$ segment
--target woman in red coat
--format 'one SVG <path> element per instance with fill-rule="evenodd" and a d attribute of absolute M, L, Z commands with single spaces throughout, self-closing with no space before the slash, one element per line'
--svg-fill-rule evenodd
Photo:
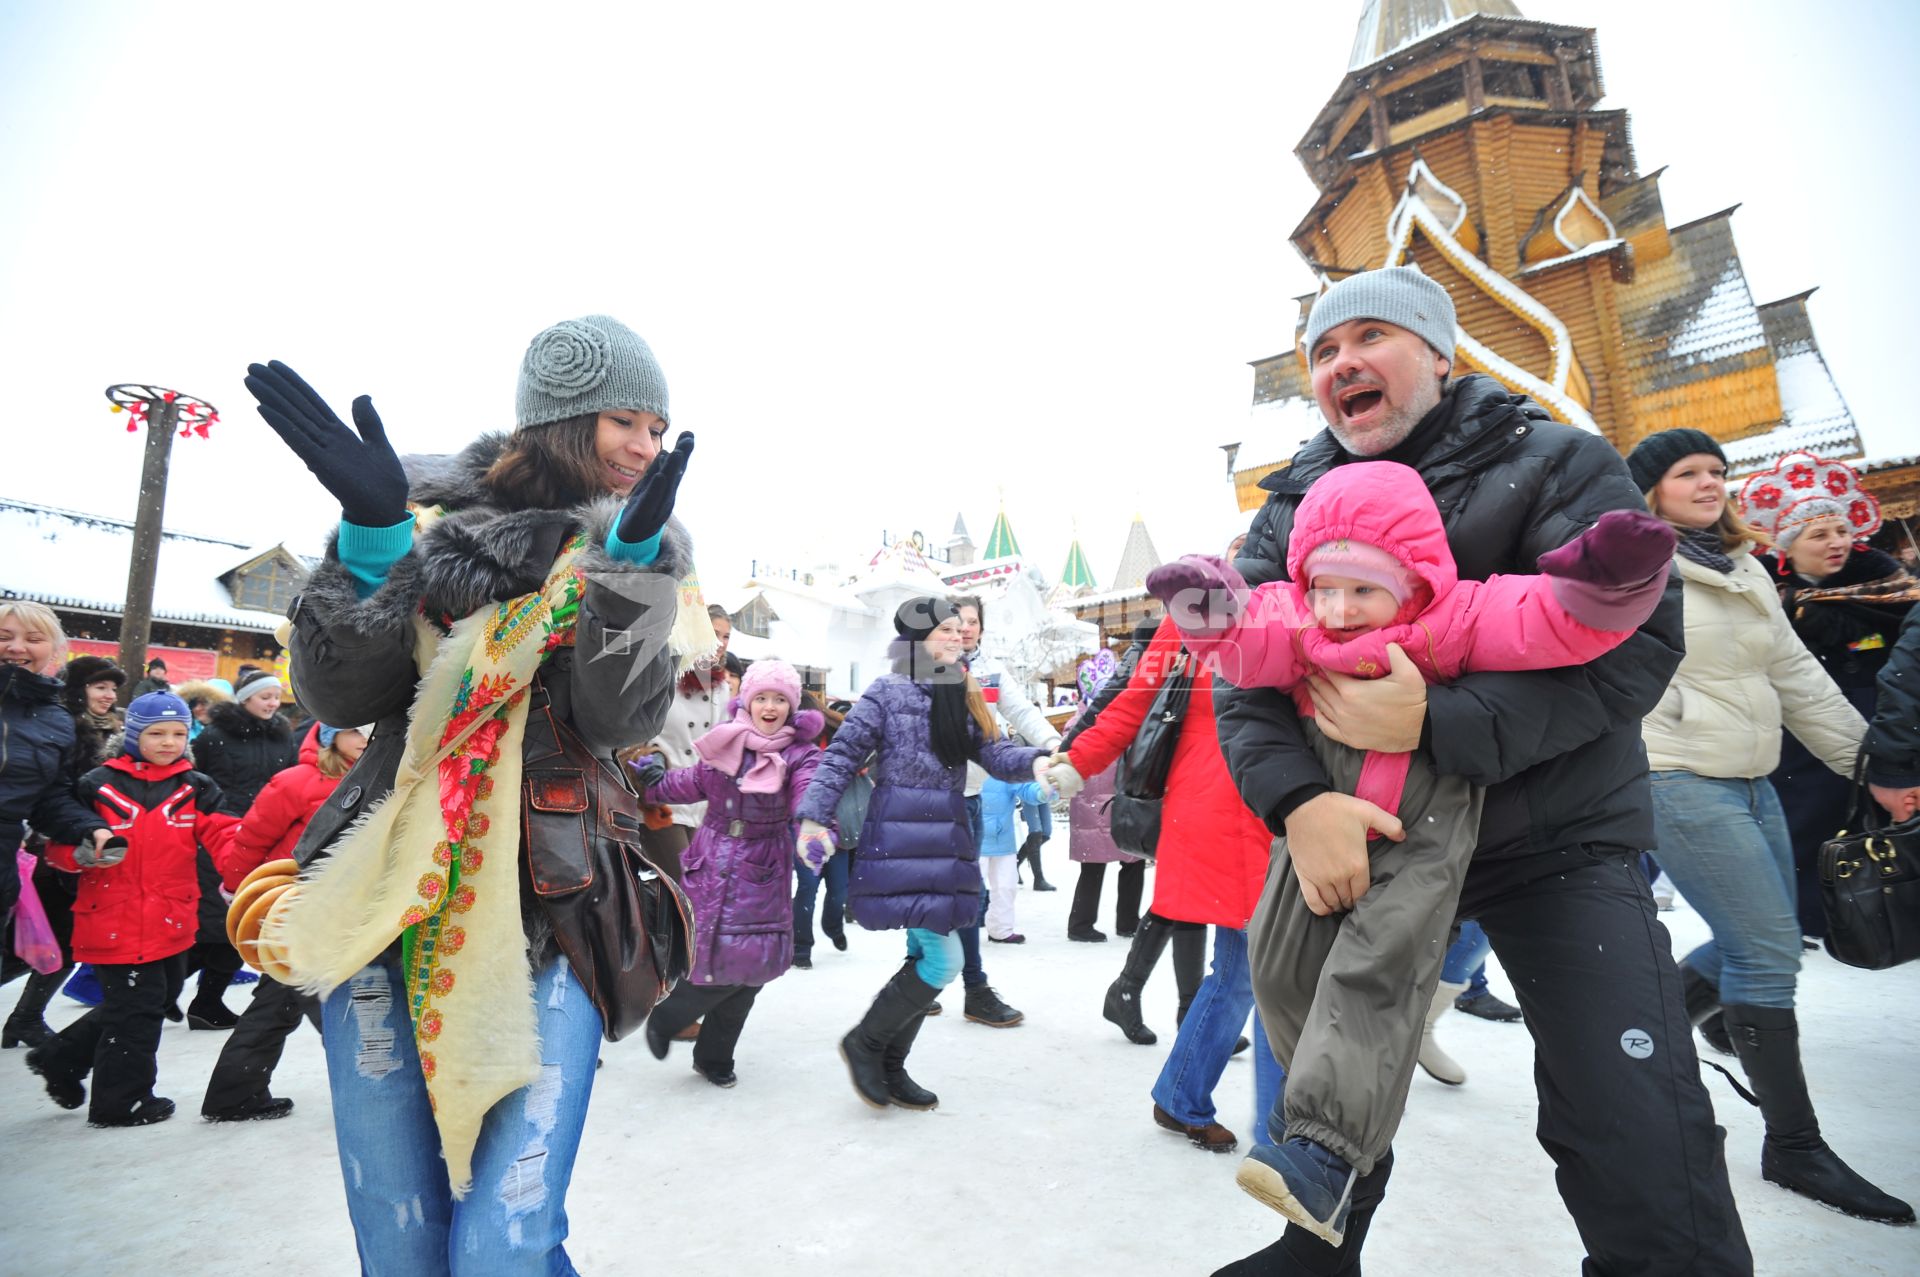
<path fill-rule="evenodd" d="M 1229 1152 L 1238 1144 L 1234 1134 L 1216 1121 L 1212 1093 L 1253 1007 L 1244 930 L 1259 898 L 1268 868 L 1272 836 L 1242 801 L 1228 773 L 1215 731 L 1211 671 L 1197 666 L 1162 802 L 1153 902 L 1134 939 L 1121 976 L 1108 991 L 1105 1014 L 1137 1042 L 1145 1031 L 1139 1015 L 1139 991 L 1170 937 L 1174 938 L 1178 981 L 1182 930 L 1202 938 L 1206 924 L 1216 926 L 1213 969 L 1193 993 L 1182 992 L 1176 1042 L 1153 1090 L 1155 1123 L 1212 1152 Z M 1188 665 L 1176 628 L 1163 619 L 1126 686 L 1067 750 L 1067 763 L 1050 774 L 1065 793 L 1112 765 L 1134 740 L 1164 681 Z M 1284 1077 L 1261 1032 L 1256 1032 L 1256 1142 L 1269 1142 L 1263 1118 Z"/>
<path fill-rule="evenodd" d="M 365 748 L 369 728 L 339 728 L 317 723 L 302 742 L 298 763 L 273 775 L 248 810 L 235 836 L 229 858 L 223 863 L 224 885 L 231 892 L 245 875 L 261 864 L 291 856 L 313 814 L 329 799 Z M 293 1100 L 271 1096 L 270 1083 L 287 1039 L 304 1017 L 312 1019 L 318 1031 L 317 1001 L 263 974 L 252 998 L 222 1050 L 203 1099 L 202 1116 L 214 1122 L 281 1118 L 292 1112 Z"/>

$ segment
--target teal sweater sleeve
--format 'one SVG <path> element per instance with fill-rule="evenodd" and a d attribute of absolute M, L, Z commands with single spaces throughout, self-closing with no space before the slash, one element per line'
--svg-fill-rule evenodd
<path fill-rule="evenodd" d="M 626 542 L 619 537 L 617 524 L 608 531 L 604 548 L 612 558 L 640 566 L 650 565 L 658 556 L 663 533 L 657 533 L 641 542 Z"/>
<path fill-rule="evenodd" d="M 415 519 L 410 513 L 403 521 L 387 527 L 366 528 L 343 519 L 340 524 L 335 553 L 354 580 L 356 593 L 363 599 L 372 595 L 384 581 L 389 571 L 411 549 Z"/>

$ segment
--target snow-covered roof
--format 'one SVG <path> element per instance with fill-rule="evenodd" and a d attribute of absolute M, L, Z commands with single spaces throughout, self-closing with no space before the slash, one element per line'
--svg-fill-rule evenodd
<path fill-rule="evenodd" d="M 1511 0 L 1366 0 L 1357 27 L 1348 70 L 1358 70 L 1477 14 L 1499 17 L 1523 17 Z"/>
<path fill-rule="evenodd" d="M 1514 273 L 1516 278 L 1523 277 L 1556 268 L 1592 257 L 1612 252 L 1627 241 L 1619 238 L 1611 238 L 1597 241 L 1559 256 L 1547 259 L 1522 267 Z"/>
<path fill-rule="evenodd" d="M 1154 546 L 1142 519 L 1136 516 L 1129 528 L 1127 537 L 1111 587 L 1117 590 L 1142 586 L 1146 574 L 1163 563 Z"/>
<path fill-rule="evenodd" d="M 125 520 L 0 498 L 0 597 L 28 599 L 54 606 L 117 615 L 124 609 L 134 524 Z M 283 619 L 278 612 L 236 607 L 221 577 L 280 546 L 250 547 L 245 543 L 163 530 L 154 588 L 153 619 L 272 633 Z M 313 560 L 291 556 L 305 567 Z"/>
<path fill-rule="evenodd" d="M 1717 377 L 1766 360 L 1768 336 L 1748 286 L 1733 237 L 1728 209 L 1671 231 L 1671 251 L 1664 259 L 1639 265 L 1633 283 L 1620 288 L 1621 318 L 1636 394 L 1644 396 L 1679 385 Z"/>
<path fill-rule="evenodd" d="M 1782 421 L 1772 430 L 1723 444 L 1731 471 L 1736 474 L 1758 469 L 1787 452 L 1804 449 L 1824 458 L 1843 460 L 1860 456 L 1863 450 L 1856 423 L 1816 343 L 1805 305 L 1806 293 L 1758 308 L 1772 352 L 1782 411 Z"/>

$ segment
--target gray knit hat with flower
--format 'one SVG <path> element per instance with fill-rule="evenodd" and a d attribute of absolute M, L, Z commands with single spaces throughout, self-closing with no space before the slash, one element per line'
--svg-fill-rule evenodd
<path fill-rule="evenodd" d="M 538 334 L 530 343 L 521 363 L 516 396 L 517 428 L 523 429 L 582 415 L 617 409 L 646 410 L 668 421 L 668 389 L 662 372 L 647 342 L 618 320 L 605 315 L 590 315 L 557 323 Z"/>
<path fill-rule="evenodd" d="M 1454 303 L 1444 287 L 1411 265 L 1360 272 L 1335 283 L 1314 302 L 1307 319 L 1304 345 L 1310 356 L 1320 337 L 1330 329 L 1353 319 L 1381 320 L 1415 333 L 1437 352 L 1452 360 L 1456 343 L 1456 316 Z"/>

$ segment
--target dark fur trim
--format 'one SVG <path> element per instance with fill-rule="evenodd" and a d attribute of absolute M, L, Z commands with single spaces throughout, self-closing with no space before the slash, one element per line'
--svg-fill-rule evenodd
<path fill-rule="evenodd" d="M 283 739 L 291 739 L 291 729 L 287 722 L 277 715 L 266 719 L 259 718 L 236 703 L 224 703 L 213 706 L 209 712 L 210 724 L 221 728 L 229 737 L 248 738 L 260 736 L 271 736 Z"/>
<path fill-rule="evenodd" d="M 464 617 L 479 608 L 538 589 L 550 569 L 564 525 L 585 532 L 589 542 L 580 567 L 591 576 L 643 571 L 665 573 L 677 579 L 693 568 L 691 539 L 677 520 L 668 522 L 657 561 L 644 567 L 613 559 L 604 550 L 605 539 L 623 505 L 618 496 L 601 496 L 567 511 L 529 509 L 510 511 L 491 504 L 483 476 L 507 444 L 507 434 L 482 435 L 460 453 L 443 456 L 409 456 L 401 459 L 412 483 L 410 498 L 418 504 L 443 506 L 450 510 L 394 567 L 374 595 L 361 600 L 354 579 L 338 560 L 335 542 L 303 590 L 302 606 L 327 622 L 370 636 L 400 629 L 421 609 L 432 619 Z"/>

